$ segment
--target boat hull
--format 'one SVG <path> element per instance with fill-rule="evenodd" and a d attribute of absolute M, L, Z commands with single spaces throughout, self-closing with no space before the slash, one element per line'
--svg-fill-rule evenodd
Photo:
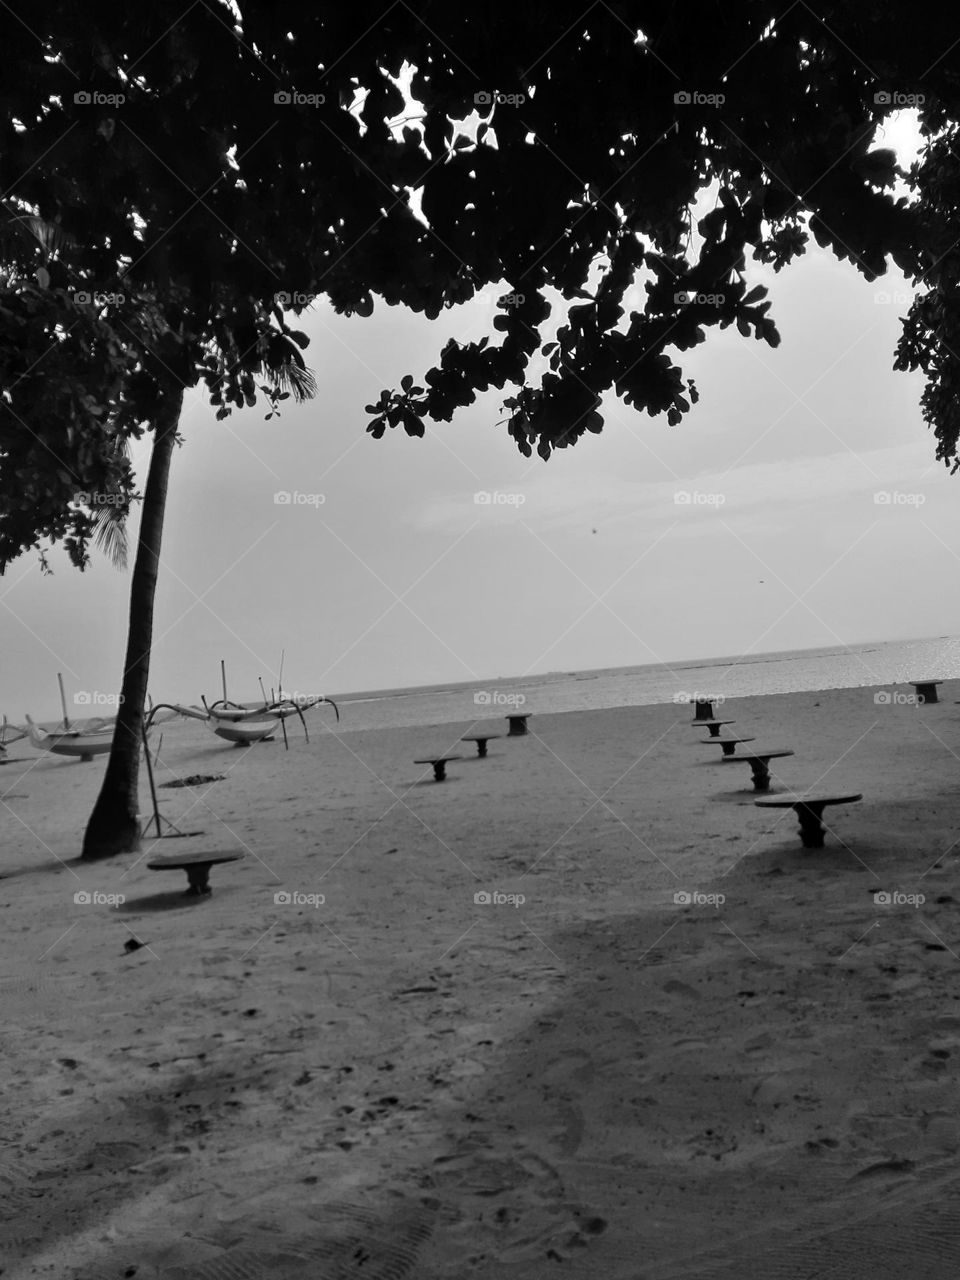
<path fill-rule="evenodd" d="M 238 746 L 242 746 L 266 740 L 272 737 L 277 732 L 277 723 L 274 719 L 266 722 L 249 723 L 245 722 L 221 723 L 208 722 L 214 734 L 222 739 L 233 743 Z"/>
<path fill-rule="evenodd" d="M 97 755 L 106 754 L 112 749 L 112 736 L 107 739 L 99 738 L 78 738 L 59 741 L 52 744 L 40 743 L 41 749 L 60 755 L 78 757 L 82 760 L 88 760 Z"/>
<path fill-rule="evenodd" d="M 36 749 L 50 753 L 77 758 L 83 761 L 89 761 L 97 755 L 105 754 L 111 750 L 113 741 L 113 733 L 99 733 L 95 735 L 69 734 L 49 734 L 38 728 L 27 716 L 28 735 L 30 742 Z"/>

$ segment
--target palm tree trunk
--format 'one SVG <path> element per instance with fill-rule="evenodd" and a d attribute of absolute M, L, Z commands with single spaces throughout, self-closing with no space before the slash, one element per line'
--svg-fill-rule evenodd
<path fill-rule="evenodd" d="M 118 715 L 109 759 L 102 785 L 85 833 L 81 858 L 94 860 L 140 849 L 140 835 L 138 782 L 143 720 L 149 674 L 155 595 L 169 474 L 183 398 L 183 387 L 167 384 L 156 420 L 153 445 L 143 500 L 137 552 L 132 575 L 127 648 Z"/>

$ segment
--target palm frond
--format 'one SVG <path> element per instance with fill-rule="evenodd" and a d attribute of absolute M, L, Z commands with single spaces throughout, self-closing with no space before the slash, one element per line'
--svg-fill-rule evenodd
<path fill-rule="evenodd" d="M 127 565 L 128 543 L 126 529 L 126 511 L 115 505 L 99 506 L 94 514 L 94 541 L 97 546 L 111 561 L 116 569 L 125 569 Z"/>
<path fill-rule="evenodd" d="M 274 333 L 270 338 L 261 366 L 265 376 L 271 378 L 279 389 L 291 393 L 299 403 L 314 397 L 318 394 L 318 385 L 314 373 L 306 366 L 298 346 L 286 335 Z"/>
<path fill-rule="evenodd" d="M 94 541 L 99 550 L 108 557 L 115 568 L 122 570 L 127 567 L 128 543 L 126 528 L 126 520 L 129 513 L 129 506 L 116 502 L 98 503 L 93 513 L 94 533 Z M 130 442 L 128 438 L 117 435 L 112 442 L 112 451 L 115 458 L 130 457 Z"/>
<path fill-rule="evenodd" d="M 39 242 L 48 258 L 57 256 L 61 250 L 75 243 L 59 224 L 48 221 L 35 215 L 26 219 L 27 226 Z"/>
<path fill-rule="evenodd" d="M 18 249 L 22 249 L 25 236 L 40 245 L 44 260 L 48 262 L 59 255 L 61 251 L 74 243 L 73 239 L 56 223 L 44 219 L 34 213 L 17 211 L 4 220 L 0 234 L 4 247 L 4 256 L 15 261 L 18 259 Z"/>
<path fill-rule="evenodd" d="M 285 390 L 289 390 L 296 401 L 301 402 L 314 398 L 318 392 L 318 385 L 314 372 L 305 366 L 299 366 L 295 363 L 282 366 L 278 371 L 271 370 L 280 386 Z"/>

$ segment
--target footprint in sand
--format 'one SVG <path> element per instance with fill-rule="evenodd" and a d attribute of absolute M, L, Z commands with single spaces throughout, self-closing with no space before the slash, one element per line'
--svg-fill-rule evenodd
<path fill-rule="evenodd" d="M 402 1280 L 416 1273 L 419 1255 L 433 1233 L 436 1214 L 416 1205 L 395 1201 L 389 1214 L 362 1205 L 339 1202 L 286 1212 L 260 1207 L 254 1199 L 242 1205 L 241 1233 L 229 1225 L 217 1229 L 212 1237 L 181 1245 L 174 1266 L 171 1258 L 159 1273 L 160 1280 L 263 1280 L 270 1275 L 287 1280 L 317 1280 L 322 1277 L 360 1276 L 365 1280 Z"/>
<path fill-rule="evenodd" d="M 558 1153 L 561 1158 L 569 1159 L 574 1156 L 582 1143 L 585 1124 L 583 1113 L 579 1107 L 572 1103 L 565 1103 L 558 1107 L 560 1122 L 562 1126 L 562 1131 L 556 1142 Z"/>
<path fill-rule="evenodd" d="M 474 1151 L 457 1156 L 441 1157 L 434 1163 L 434 1178 L 439 1186 L 459 1189 L 473 1196 L 492 1197 L 522 1189 L 534 1192 L 540 1200 L 552 1201 L 562 1197 L 563 1185 L 560 1176 L 552 1166 L 534 1153 L 522 1153 L 516 1158 L 495 1157 Z"/>
<path fill-rule="evenodd" d="M 592 1057 L 583 1050 L 571 1049 L 558 1055 L 537 1071 L 538 1082 L 543 1085 L 561 1086 L 571 1080 L 578 1085 L 586 1086 L 592 1081 L 596 1069 Z"/>
<path fill-rule="evenodd" d="M 0 1166 L 0 1225 L 21 1233 L 38 1208 L 38 1200 L 46 1194 L 46 1188 L 34 1181 L 42 1170 L 39 1165 L 5 1159 Z"/>
<path fill-rule="evenodd" d="M 853 1181 L 884 1176 L 909 1174 L 916 1168 L 913 1161 L 906 1158 L 901 1159 L 891 1159 L 874 1162 L 858 1170 L 850 1176 L 849 1181 Z"/>
<path fill-rule="evenodd" d="M 687 998 L 698 1000 L 701 999 L 700 993 L 690 985 L 679 980 L 673 979 L 663 984 L 662 990 L 668 994 L 681 995 Z"/>

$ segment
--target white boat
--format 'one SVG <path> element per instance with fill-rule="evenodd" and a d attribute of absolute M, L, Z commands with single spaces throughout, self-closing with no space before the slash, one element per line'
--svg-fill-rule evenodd
<path fill-rule="evenodd" d="M 79 757 L 81 761 L 90 761 L 95 755 L 104 754 L 110 751 L 113 743 L 113 725 L 86 733 L 73 730 L 51 733 L 43 729 L 32 721 L 31 717 L 26 715 L 27 735 L 31 743 L 36 749 L 68 756 Z"/>

